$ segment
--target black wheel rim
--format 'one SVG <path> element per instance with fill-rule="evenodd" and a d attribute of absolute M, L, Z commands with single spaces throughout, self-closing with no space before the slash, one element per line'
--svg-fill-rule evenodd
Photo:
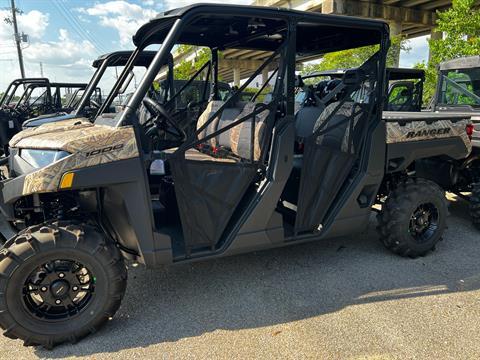
<path fill-rule="evenodd" d="M 434 204 L 430 203 L 425 203 L 418 206 L 412 214 L 410 219 L 409 230 L 410 235 L 419 243 L 424 243 L 429 241 L 435 235 L 437 230 L 439 226 L 439 212 L 437 208 Z"/>
<path fill-rule="evenodd" d="M 23 286 L 23 298 L 26 309 L 37 318 L 54 321 L 58 321 L 73 317 L 81 312 L 86 308 L 93 298 L 95 285 L 95 278 L 92 272 L 84 265 L 74 260 L 65 260 L 57 259 L 45 263 L 33 270 L 27 278 Z"/>

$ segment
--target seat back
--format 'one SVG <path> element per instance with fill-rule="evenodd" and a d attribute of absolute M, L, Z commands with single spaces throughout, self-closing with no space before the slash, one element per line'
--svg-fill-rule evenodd
<path fill-rule="evenodd" d="M 263 152 L 262 145 L 264 142 L 266 123 L 270 110 L 266 109 L 255 116 L 253 116 L 231 129 L 230 138 L 230 150 L 237 156 L 244 159 L 248 159 L 252 158 L 251 154 L 252 146 L 252 126 L 253 128 L 253 160 L 256 161 L 260 160 Z M 242 111 L 235 120 L 238 120 L 248 115 L 253 113 L 256 109 L 257 104 L 253 102 L 248 102 L 244 107 Z"/>
<path fill-rule="evenodd" d="M 236 156 L 245 159 L 251 159 L 251 153 L 252 145 L 251 141 L 252 135 L 252 124 L 255 124 L 253 130 L 254 134 L 253 155 L 253 160 L 257 161 L 261 158 L 262 152 L 262 145 L 265 133 L 266 120 L 270 111 L 266 109 L 260 113 L 247 119 L 238 125 L 219 134 L 212 139 L 208 140 L 207 144 L 216 150 L 220 147 L 232 153 Z M 214 119 L 209 125 L 198 134 L 198 138 L 201 139 L 217 131 L 221 130 L 232 123 L 241 119 L 253 113 L 256 109 L 257 103 L 251 102 L 235 104 L 235 107 L 228 107 L 223 110 L 221 114 Z M 223 101 L 210 101 L 206 109 L 199 118 L 197 124 L 197 130 L 201 128 L 212 115 L 216 111 L 223 105 Z M 204 151 L 211 151 L 205 149 Z"/>
<path fill-rule="evenodd" d="M 311 135 L 313 132 L 314 127 L 317 120 L 322 113 L 324 109 L 320 107 L 316 106 L 302 106 L 296 114 L 295 120 L 296 136 L 298 138 L 305 138 Z"/>
<path fill-rule="evenodd" d="M 199 117 L 197 121 L 197 131 L 207 122 L 214 113 L 220 109 L 224 102 L 219 100 L 213 100 L 209 101 L 204 111 Z M 198 139 L 201 139 L 215 132 L 218 126 L 219 120 L 222 114 L 219 114 L 209 125 L 198 134 Z M 215 146 L 215 139 L 213 138 L 208 141 L 209 145 Z"/>
<path fill-rule="evenodd" d="M 355 151 L 357 143 L 355 134 L 362 131 L 357 126 L 360 119 L 365 113 L 361 104 L 350 101 L 345 102 L 337 109 L 339 102 L 331 103 L 320 116 L 315 124 L 313 131 L 315 132 L 329 117 L 334 110 L 336 112 L 331 118 L 325 128 L 332 128 L 321 135 L 318 136 L 316 141 L 318 145 L 324 145 L 336 150 L 347 152 L 349 148 L 349 141 L 353 141 L 352 145 L 351 152 Z M 353 134 L 350 134 L 350 128 L 353 128 Z"/>
<path fill-rule="evenodd" d="M 231 124 L 239 115 L 242 111 L 242 107 L 238 106 L 230 108 L 226 108 L 222 114 L 217 129 L 220 130 L 225 127 Z M 231 146 L 230 140 L 232 129 L 228 130 L 223 132 L 218 135 L 216 139 L 216 146 L 224 147 L 230 150 Z"/>

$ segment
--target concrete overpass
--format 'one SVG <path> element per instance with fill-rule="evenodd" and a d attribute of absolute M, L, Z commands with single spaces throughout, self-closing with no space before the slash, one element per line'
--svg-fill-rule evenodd
<path fill-rule="evenodd" d="M 436 11 L 448 9 L 452 4 L 452 0 L 255 0 L 252 5 L 280 7 L 298 10 L 320 12 L 326 14 L 335 14 L 385 20 L 390 23 L 391 35 L 404 35 L 407 39 L 430 34 L 435 39 L 441 38 L 442 34 L 435 31 L 436 17 Z M 224 81 L 232 82 L 236 85 L 240 84 L 240 79 L 247 77 L 257 68 L 259 63 L 270 55 L 266 52 L 245 50 L 228 50 L 223 53 L 224 57 L 219 64 L 219 73 Z M 193 54 L 177 54 L 187 59 L 191 59 Z M 266 71 L 262 79 L 266 78 Z M 480 6 L 480 0 L 476 4 Z"/>

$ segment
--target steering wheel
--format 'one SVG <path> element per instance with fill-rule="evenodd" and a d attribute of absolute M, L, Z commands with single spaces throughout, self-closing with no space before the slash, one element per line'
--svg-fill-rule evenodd
<path fill-rule="evenodd" d="M 98 109 L 100 108 L 100 104 L 99 103 L 92 99 L 90 99 L 90 104 L 93 108 Z"/>
<path fill-rule="evenodd" d="M 186 134 L 183 129 L 180 128 L 172 118 L 164 106 L 159 103 L 151 98 L 147 96 L 143 100 L 142 102 L 146 109 L 155 117 L 153 121 L 155 125 L 154 129 L 160 129 L 173 136 L 177 139 L 183 141 L 186 139 Z M 151 131 L 149 129 L 146 134 L 150 135 Z"/>

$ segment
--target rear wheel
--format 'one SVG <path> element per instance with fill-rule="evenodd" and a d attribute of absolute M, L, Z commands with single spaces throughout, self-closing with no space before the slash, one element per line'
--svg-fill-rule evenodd
<path fill-rule="evenodd" d="M 422 179 L 410 179 L 400 184 L 389 194 L 377 218 L 379 224 L 378 229 L 383 243 L 391 251 L 402 256 L 413 258 L 424 255 L 435 248 L 436 244 L 440 241 L 446 226 L 446 219 L 448 215 L 448 207 L 444 192 L 439 186 L 430 181 Z"/>
<path fill-rule="evenodd" d="M 14 339 L 18 338 L 24 340 L 24 345 L 41 345 L 48 348 L 67 341 L 74 342 L 95 331 L 114 315 L 118 308 L 125 292 L 127 273 L 123 259 L 114 244 L 106 242 L 103 235 L 90 226 L 56 223 L 31 228 L 20 234 L 0 251 L 0 326 L 5 330 L 4 335 Z"/>
<path fill-rule="evenodd" d="M 469 210 L 470 208 L 470 214 L 472 221 L 472 222 L 476 228 L 480 230 L 480 183 L 477 183 L 473 185 L 472 192 L 470 199 Z"/>

